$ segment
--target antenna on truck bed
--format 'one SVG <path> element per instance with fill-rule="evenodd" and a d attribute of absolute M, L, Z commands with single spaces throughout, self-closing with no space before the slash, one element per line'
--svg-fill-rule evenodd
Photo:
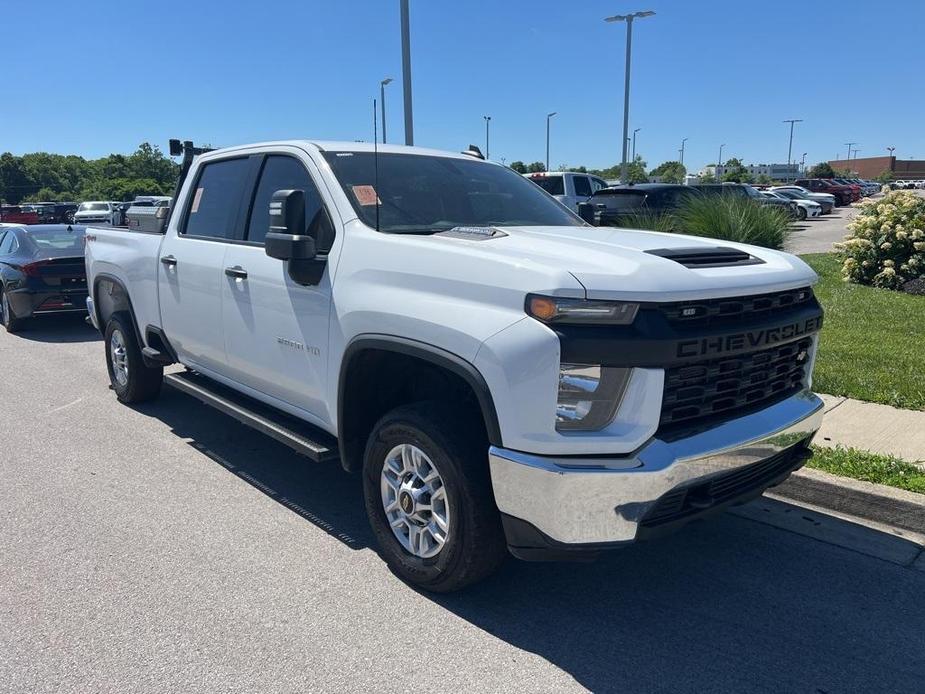
<path fill-rule="evenodd" d="M 180 172 L 169 209 L 168 215 L 164 223 L 163 230 L 166 230 L 174 211 L 176 201 L 192 163 L 194 157 L 213 150 L 215 148 L 203 147 L 195 147 L 192 141 L 181 141 L 178 139 L 169 139 L 169 154 L 173 157 L 182 157 Z"/>

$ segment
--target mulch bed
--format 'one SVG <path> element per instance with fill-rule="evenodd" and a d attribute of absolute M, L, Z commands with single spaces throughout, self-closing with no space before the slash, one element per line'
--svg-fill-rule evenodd
<path fill-rule="evenodd" d="M 917 278 L 919 279 L 910 280 L 903 284 L 902 289 L 905 293 L 916 295 L 925 296 L 925 278 Z"/>

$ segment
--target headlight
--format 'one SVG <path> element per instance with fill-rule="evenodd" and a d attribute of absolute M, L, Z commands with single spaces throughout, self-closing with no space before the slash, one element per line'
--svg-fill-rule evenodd
<path fill-rule="evenodd" d="M 554 323 L 627 325 L 633 322 L 639 307 L 637 303 L 603 300 L 592 300 L 551 297 L 533 294 L 527 294 L 525 309 L 527 314 L 545 323 Z"/>
<path fill-rule="evenodd" d="M 625 368 L 603 367 L 599 365 L 561 364 L 560 368 L 556 417 L 556 429 L 560 431 L 593 431 L 602 429 L 612 421 L 629 381 L 631 369 Z"/>

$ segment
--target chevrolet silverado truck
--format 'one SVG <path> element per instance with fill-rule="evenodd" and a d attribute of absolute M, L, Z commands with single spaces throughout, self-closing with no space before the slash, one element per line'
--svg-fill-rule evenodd
<path fill-rule="evenodd" d="M 88 310 L 93 323 L 103 334 L 110 385 L 120 402 L 135 403 L 157 397 L 164 382 L 320 462 L 334 461 L 362 478 L 366 511 L 384 559 L 401 578 L 428 591 L 452 591 L 490 574 L 510 554 L 530 560 L 581 558 L 662 533 L 760 494 L 803 464 L 822 417 L 822 402 L 811 392 L 811 375 L 822 318 L 811 269 L 793 255 L 751 246 L 673 234 L 589 226 L 532 182 L 503 166 L 473 156 L 400 146 L 288 140 L 228 148 L 191 155 L 163 233 L 111 228 L 87 229 Z"/>

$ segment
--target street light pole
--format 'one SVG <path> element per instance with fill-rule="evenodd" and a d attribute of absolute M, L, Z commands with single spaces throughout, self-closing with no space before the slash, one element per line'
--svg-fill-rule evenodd
<path fill-rule="evenodd" d="M 851 149 L 853 145 L 858 144 L 855 142 L 848 142 L 850 143 L 845 143 L 848 148 L 848 159 L 850 162 L 851 154 Z"/>
<path fill-rule="evenodd" d="M 401 30 L 402 58 L 404 113 L 405 145 L 411 146 L 414 144 L 413 129 L 411 67 L 410 44 L 409 0 L 400 0 Z"/>
<path fill-rule="evenodd" d="M 720 177 L 720 173 L 719 171 L 722 165 L 722 156 L 723 148 L 725 147 L 725 143 L 720 145 L 719 154 L 717 162 L 716 177 L 718 181 Z"/>
<path fill-rule="evenodd" d="M 549 170 L 549 160 L 550 142 L 550 120 L 553 116 L 557 115 L 557 112 L 552 112 L 547 114 L 546 121 L 546 162 L 545 167 L 548 172 Z"/>
<path fill-rule="evenodd" d="M 382 130 L 382 141 L 384 145 L 387 141 L 386 136 L 386 107 L 384 87 L 393 81 L 393 78 L 385 78 L 380 83 L 381 120 Z"/>
<path fill-rule="evenodd" d="M 805 158 L 807 154 L 805 151 L 802 155 L 801 165 L 800 170 L 802 175 L 805 175 Z"/>
<path fill-rule="evenodd" d="M 679 151 L 680 153 L 680 162 L 683 166 L 684 160 L 684 155 L 685 145 L 686 141 L 690 138 L 683 138 L 681 147 Z"/>
<path fill-rule="evenodd" d="M 632 30 L 633 20 L 654 15 L 653 11 L 632 12 L 627 15 L 617 15 L 605 18 L 604 21 L 609 23 L 625 21 L 627 26 L 624 90 L 624 110 L 621 168 L 621 183 L 625 183 L 627 178 L 627 145 L 628 133 L 631 57 Z"/>
<path fill-rule="evenodd" d="M 792 156 L 792 145 L 794 124 L 797 122 L 802 122 L 802 119 L 788 119 L 781 122 L 790 123 L 790 135 L 788 149 L 787 172 L 788 180 L 789 178 L 790 172 L 789 168 L 791 164 Z"/>
<path fill-rule="evenodd" d="M 633 132 L 632 145 L 632 161 L 635 162 L 636 154 L 636 133 L 642 129 L 637 127 Z"/>
<path fill-rule="evenodd" d="M 895 150 L 895 147 L 890 146 L 892 147 L 887 147 L 888 152 L 889 151 L 891 159 L 894 155 L 893 154 Z"/>
<path fill-rule="evenodd" d="M 486 147 L 485 155 L 485 159 L 488 160 L 489 158 L 489 125 L 491 120 L 491 116 L 484 116 L 486 130 L 485 137 L 485 149 Z"/>

